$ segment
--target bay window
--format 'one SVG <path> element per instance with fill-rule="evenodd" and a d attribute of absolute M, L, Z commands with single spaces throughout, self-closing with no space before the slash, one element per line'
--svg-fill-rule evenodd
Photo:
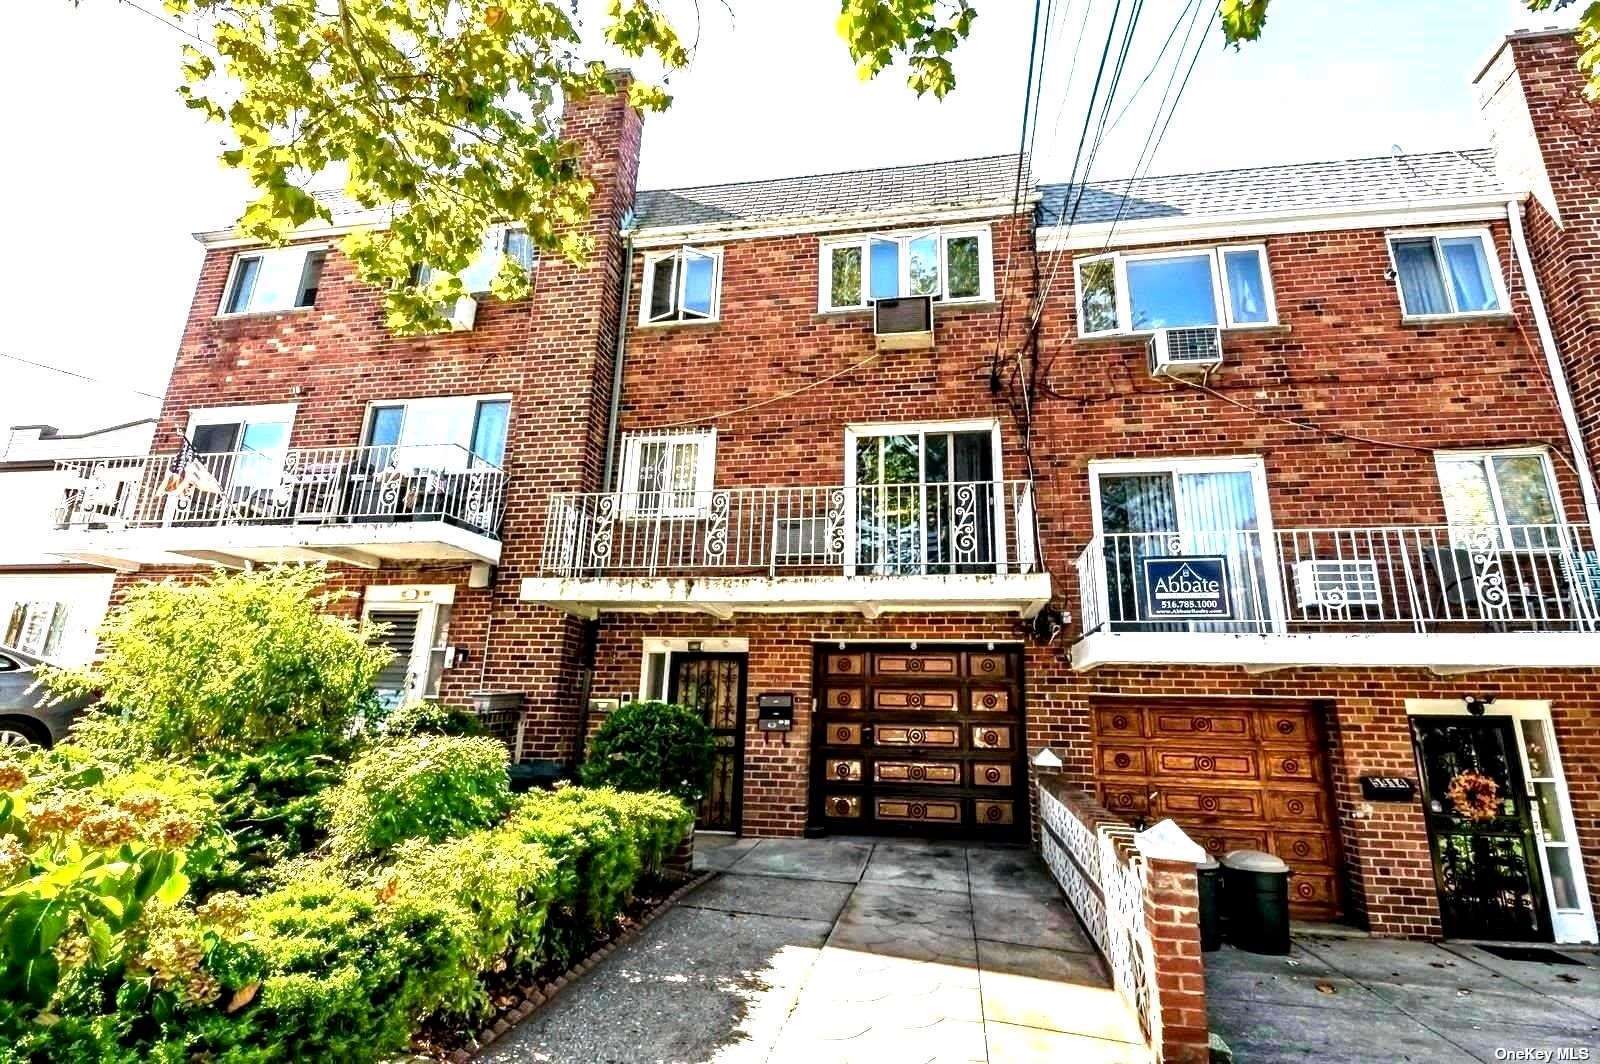
<path fill-rule="evenodd" d="M 819 310 L 824 311 L 863 309 L 880 299 L 925 295 L 943 302 L 981 301 L 993 298 L 991 240 L 988 226 L 932 229 L 898 234 L 878 234 L 822 241 L 820 252 Z"/>
<path fill-rule="evenodd" d="M 1506 305 L 1498 263 L 1486 229 L 1391 235 L 1389 244 L 1404 317 L 1464 316 L 1502 312 Z"/>
<path fill-rule="evenodd" d="M 1112 253 L 1080 259 L 1075 262 L 1079 333 L 1084 336 L 1145 332 L 1166 328 L 1217 326 L 1228 328 L 1245 328 L 1276 324 L 1273 289 L 1264 245 L 1240 245 L 1147 254 Z"/>

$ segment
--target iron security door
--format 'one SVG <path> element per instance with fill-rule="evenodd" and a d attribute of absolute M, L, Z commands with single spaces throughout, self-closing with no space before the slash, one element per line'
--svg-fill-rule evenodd
<path fill-rule="evenodd" d="M 674 654 L 668 694 L 669 701 L 698 709 L 711 728 L 715 744 L 711 777 L 698 811 L 697 826 L 701 829 L 738 832 L 740 827 L 745 714 L 745 658 L 742 654 L 686 653 Z"/>
<path fill-rule="evenodd" d="M 815 673 L 816 713 L 812 729 L 811 822 L 839 833 L 956 835 L 1009 840 L 1026 831 L 1028 817 L 1021 651 L 987 644 L 955 645 L 832 644 L 818 647 Z"/>
<path fill-rule="evenodd" d="M 1533 851 L 1532 819 L 1512 721 L 1506 717 L 1418 716 L 1412 722 L 1444 933 L 1448 937 L 1549 941 L 1551 935 L 1545 897 Z M 1472 801 L 1472 792 L 1492 796 Z M 1492 789 L 1476 786 L 1487 779 Z"/>

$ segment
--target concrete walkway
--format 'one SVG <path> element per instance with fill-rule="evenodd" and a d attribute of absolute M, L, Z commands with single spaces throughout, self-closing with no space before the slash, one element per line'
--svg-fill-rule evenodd
<path fill-rule="evenodd" d="M 1439 1062 L 1529 1060 L 1600 1060 L 1600 957 L 1593 950 L 1547 947 L 1580 963 L 1575 965 L 1503 960 L 1474 945 L 1296 934 L 1289 957 L 1263 957 L 1227 948 L 1206 955 L 1208 1010 L 1213 1030 L 1224 1038 L 1241 1064 L 1302 1060 Z M 1588 1050 L 1568 1057 L 1515 1055 L 1522 1050 Z"/>
<path fill-rule="evenodd" d="M 1147 1062 L 1136 1024 L 1106 980 L 1102 965 L 1037 858 L 1025 849 L 859 839 L 738 840 L 700 836 L 696 864 L 723 873 L 687 897 L 638 937 L 489 1049 L 483 1059 L 502 1062 L 759 1062 L 763 1064 L 921 1064 L 925 1062 Z"/>

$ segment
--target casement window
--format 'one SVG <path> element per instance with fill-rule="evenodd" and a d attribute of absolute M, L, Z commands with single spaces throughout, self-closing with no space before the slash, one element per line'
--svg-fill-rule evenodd
<path fill-rule="evenodd" d="M 501 467 L 504 459 L 509 419 L 510 399 L 503 396 L 455 396 L 376 402 L 369 407 L 362 445 L 371 449 L 371 464 L 375 467 L 394 467 L 413 471 L 418 469 L 457 470 L 481 466 Z"/>
<path fill-rule="evenodd" d="M 235 256 L 225 288 L 219 315 L 255 314 L 310 307 L 315 304 L 327 253 L 324 247 L 293 246 L 242 252 Z"/>
<path fill-rule="evenodd" d="M 894 234 L 880 234 L 822 241 L 820 248 L 819 309 L 825 312 L 867 308 L 874 300 L 926 294 L 942 302 L 983 301 L 993 299 L 993 274 L 990 231 L 987 226 L 936 229 Z"/>
<path fill-rule="evenodd" d="M 1540 448 L 1519 448 L 1493 451 L 1438 453 L 1436 463 L 1448 523 L 1454 528 L 1496 528 L 1503 546 L 1524 547 L 1556 542 L 1552 527 L 1562 522 L 1561 509 L 1548 453 Z"/>
<path fill-rule="evenodd" d="M 723 255 L 720 248 L 703 249 L 685 246 L 674 250 L 646 253 L 644 260 L 644 275 L 639 324 L 660 324 L 716 321 L 720 313 L 720 291 Z"/>
<path fill-rule="evenodd" d="M 667 516 L 687 516 L 702 512 L 707 508 L 714 481 L 716 430 L 695 430 L 686 432 L 628 433 L 624 435 L 620 487 L 624 512 L 634 515 Z"/>
<path fill-rule="evenodd" d="M 187 433 L 189 440 L 219 483 L 239 487 L 262 487 L 275 485 L 278 481 L 295 414 L 295 403 L 200 409 L 191 411 Z"/>
<path fill-rule="evenodd" d="M 1501 313 L 1507 305 L 1498 260 L 1487 229 L 1391 234 L 1388 242 L 1404 317 L 1435 317 Z"/>
<path fill-rule="evenodd" d="M 1148 254 L 1108 254 L 1077 259 L 1075 265 L 1079 334 L 1085 336 L 1149 332 L 1157 329 L 1205 326 L 1245 328 L 1275 325 L 1277 321 L 1273 288 L 1264 245 L 1237 245 Z"/>

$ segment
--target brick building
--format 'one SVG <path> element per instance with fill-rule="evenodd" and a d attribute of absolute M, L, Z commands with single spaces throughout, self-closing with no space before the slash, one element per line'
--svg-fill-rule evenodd
<path fill-rule="evenodd" d="M 471 702 L 501 714 L 520 757 L 568 760 L 597 718 L 625 699 L 663 698 L 702 706 L 719 735 L 718 768 L 703 825 L 765 836 L 825 831 L 1027 836 L 1031 773 L 1058 770 L 1131 819 L 1175 818 L 1208 850 L 1274 849 L 1294 867 L 1293 902 L 1301 916 L 1351 919 L 1384 934 L 1592 940 L 1600 823 L 1600 585 L 1592 463 L 1600 391 L 1584 256 L 1594 234 L 1587 128 L 1570 40 L 1531 34 L 1507 42 L 1478 81 L 1496 148 L 1018 190 L 1015 156 L 698 188 L 635 192 L 640 120 L 617 97 L 578 102 L 567 117 L 597 186 L 589 266 L 538 260 L 528 301 L 458 308 L 463 329 L 437 339 L 395 339 L 327 239 L 362 216 L 267 252 L 214 232 L 156 439 L 161 453 L 187 433 L 224 491 L 166 496 L 166 455 L 87 471 L 124 487 L 112 512 L 85 512 L 59 534 L 62 553 L 127 569 L 301 559 L 328 561 L 362 609 L 391 624 L 398 654 L 384 691 Z M 514 228 L 494 245 L 521 253 Z"/>

